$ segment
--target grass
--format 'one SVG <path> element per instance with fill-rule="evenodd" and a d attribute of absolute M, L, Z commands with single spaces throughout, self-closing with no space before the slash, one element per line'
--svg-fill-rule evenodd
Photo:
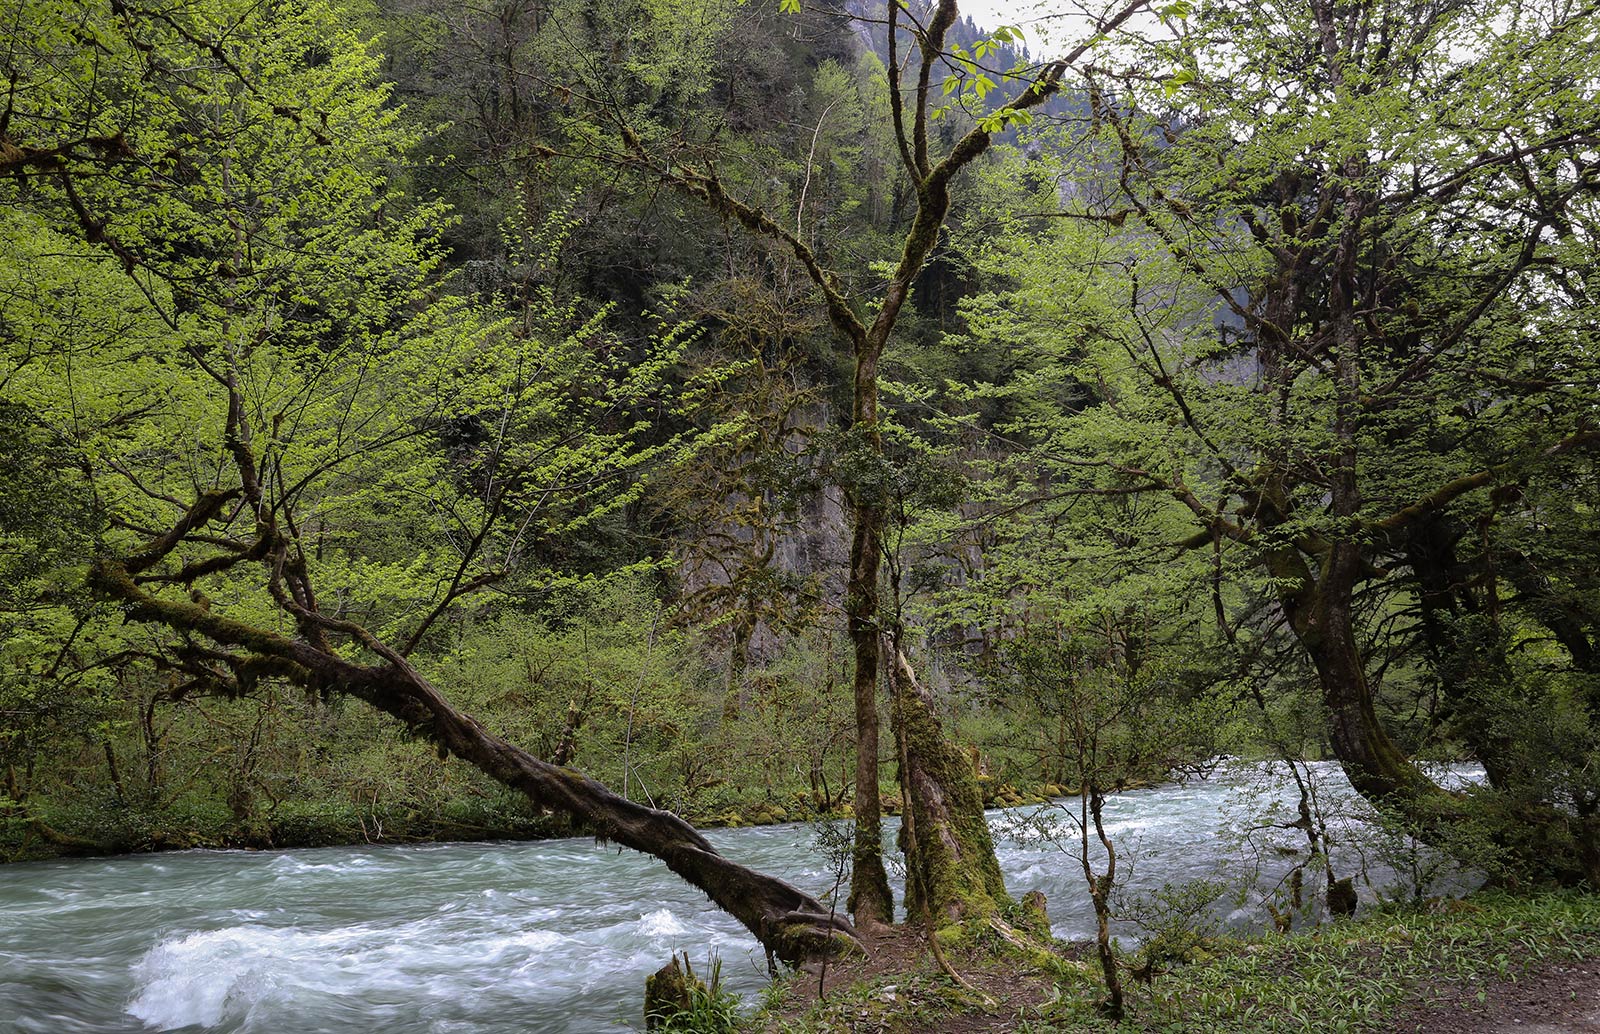
<path fill-rule="evenodd" d="M 1051 976 L 1033 964 L 995 954 L 967 959 L 968 975 L 1011 966 L 1015 971 L 998 982 L 1034 981 L 1033 1004 L 1013 1005 L 1006 1017 L 990 1015 L 984 1027 L 968 1022 L 953 1029 L 1011 1031 L 1022 1034 L 1165 1034 L 1243 1032 L 1372 1032 L 1393 1029 L 1395 1020 L 1419 1009 L 1456 1009 L 1486 999 L 1480 984 L 1513 981 L 1538 964 L 1600 957 L 1600 895 L 1550 892 L 1536 896 L 1486 894 L 1421 909 L 1396 909 L 1290 936 L 1272 934 L 1211 941 L 1197 962 L 1158 973 L 1147 983 L 1124 977 L 1127 1014 L 1120 1024 L 1106 1019 L 1098 1008 L 1103 989 L 1091 969 L 1066 965 Z M 959 1015 L 975 1021 L 981 1012 L 968 996 L 934 989 L 934 976 L 889 975 L 831 997 L 802 1017 L 758 1019 L 756 1029 L 797 1034 L 927 1031 Z M 891 1001 L 882 990 L 891 983 L 899 988 Z"/>
<path fill-rule="evenodd" d="M 1299 936 L 1268 936 L 1216 944 L 1209 962 L 1177 968 L 1144 984 L 1129 982 L 1129 1017 L 1119 1026 L 1095 1016 L 1092 993 L 1065 994 L 1027 1029 L 1033 1034 L 1070 1031 L 1248 1032 L 1351 1032 L 1379 1030 L 1406 1007 L 1433 1005 L 1484 981 L 1513 980 L 1532 965 L 1551 960 L 1576 960 L 1600 955 L 1600 896 L 1551 893 L 1533 898 L 1486 894 L 1466 901 L 1446 901 L 1432 911 L 1384 911 L 1360 922 L 1336 924 Z"/>
<path fill-rule="evenodd" d="M 742 1003 L 738 996 L 724 988 L 721 978 L 721 959 L 712 955 L 707 980 L 703 982 L 697 977 L 685 952 L 682 965 L 685 1000 L 681 1007 L 647 1015 L 649 1030 L 682 1034 L 737 1034 L 743 1024 Z"/>

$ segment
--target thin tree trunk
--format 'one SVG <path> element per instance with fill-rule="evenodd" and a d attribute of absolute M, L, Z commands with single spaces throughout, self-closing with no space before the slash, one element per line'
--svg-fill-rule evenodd
<path fill-rule="evenodd" d="M 856 726 L 855 833 L 848 907 L 856 922 L 867 926 L 893 922 L 893 900 L 883 860 L 879 764 L 878 674 L 880 665 L 879 576 L 885 515 L 879 485 L 847 484 L 853 528 L 850 571 L 846 589 L 847 624 L 855 659 L 853 686 Z M 882 442 L 878 427 L 877 363 L 889 331 L 887 325 L 880 334 L 858 334 L 852 337 L 854 368 L 851 429 L 875 461 L 882 461 Z"/>
<path fill-rule="evenodd" d="M 1124 999 L 1117 960 L 1110 935 L 1111 896 L 1116 880 L 1117 851 L 1105 830 L 1102 816 L 1104 797 L 1092 779 L 1087 779 L 1080 791 L 1080 844 L 1082 869 L 1089 888 L 1097 923 L 1096 948 L 1107 990 L 1107 997 L 1104 1007 L 1106 1017 L 1119 1024 L 1124 1015 Z M 1107 855 L 1106 871 L 1095 875 L 1090 860 L 1088 832 L 1091 821 L 1096 836 Z"/>
<path fill-rule="evenodd" d="M 878 683 L 879 655 L 878 594 L 883 508 L 852 490 L 854 504 L 852 511 L 853 530 L 850 572 L 846 590 L 847 623 L 856 661 L 853 679 L 856 760 L 854 811 L 855 831 L 848 910 L 862 926 L 893 922 L 893 900 L 883 860 L 881 806 L 879 787 L 879 736 Z M 876 431 L 876 384 L 862 384 L 859 361 L 854 426 L 870 428 L 867 436 L 875 455 L 882 449 Z"/>

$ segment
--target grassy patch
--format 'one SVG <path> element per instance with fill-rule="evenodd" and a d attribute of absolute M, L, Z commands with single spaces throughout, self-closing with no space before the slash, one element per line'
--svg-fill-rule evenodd
<path fill-rule="evenodd" d="M 1600 956 L 1600 896 L 1553 893 L 1532 898 L 1494 895 L 1441 903 L 1435 910 L 1388 911 L 1356 923 L 1337 924 L 1298 936 L 1271 936 L 1218 943 L 1210 960 L 1160 974 L 1147 983 L 1129 982 L 1129 1017 L 1119 1026 L 1097 1016 L 1093 989 L 1058 984 L 1059 997 L 1017 1029 L 1032 1034 L 1087 1031 L 1196 1032 L 1239 1031 L 1351 1032 L 1382 1030 L 1403 1009 L 1461 999 L 1461 989 L 1474 989 L 1473 996 L 1487 995 L 1480 983 L 1516 979 L 1530 967 L 1548 961 Z"/>
<path fill-rule="evenodd" d="M 987 942 L 966 953 L 956 968 L 992 997 L 985 1004 L 920 963 L 834 992 L 799 1015 L 774 992 L 763 1014 L 747 1022 L 747 1029 L 777 1034 L 916 1034 L 931 1031 L 989 1031 L 1022 1034 L 1211 1034 L 1215 1032 L 1374 1032 L 1392 1030 L 1397 1019 L 1433 1009 L 1438 1016 L 1484 1002 L 1496 989 L 1543 965 L 1600 957 L 1600 895 L 1553 893 L 1531 897 L 1485 894 L 1463 901 L 1444 901 L 1422 909 L 1394 909 L 1300 934 L 1216 939 L 1190 956 L 1198 961 L 1159 972 L 1147 982 L 1125 977 L 1127 1017 L 1119 1024 L 1104 1018 L 1099 1007 L 1105 991 L 1093 969 L 1064 957 L 1053 967 Z"/>

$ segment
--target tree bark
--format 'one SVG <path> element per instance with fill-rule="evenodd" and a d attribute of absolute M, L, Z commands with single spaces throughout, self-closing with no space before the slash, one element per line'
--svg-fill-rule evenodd
<path fill-rule="evenodd" d="M 882 508 L 862 502 L 855 507 L 850 574 L 846 591 L 847 622 L 855 659 L 853 682 L 855 719 L 856 770 L 853 811 L 855 826 L 848 910 L 862 926 L 893 922 L 893 900 L 883 860 L 881 804 L 879 788 L 879 722 L 878 705 L 879 631 L 877 617 L 882 515 Z"/>
<path fill-rule="evenodd" d="M 907 917 L 915 922 L 931 917 L 938 926 L 996 914 L 1002 904 L 1009 902 L 970 758 L 946 738 L 929 693 L 919 684 L 905 655 L 896 648 L 892 653 L 891 681 L 901 761 L 900 777 L 908 810 L 917 833 L 917 852 L 909 856 L 906 901 Z"/>
<path fill-rule="evenodd" d="M 1376 714 L 1370 686 L 1355 635 L 1352 610 L 1355 571 L 1359 566 L 1358 547 L 1350 542 L 1335 543 L 1321 582 L 1284 601 L 1291 625 L 1318 674 L 1330 744 L 1356 791 L 1374 802 L 1394 798 L 1414 799 L 1444 792 L 1411 763 L 1387 733 Z"/>
<path fill-rule="evenodd" d="M 867 925 L 893 922 L 893 901 L 883 860 L 879 765 L 878 672 L 880 664 L 879 579 L 885 513 L 879 484 L 847 484 L 853 527 L 850 571 L 846 589 L 847 622 L 855 659 L 853 683 L 856 730 L 855 831 L 848 909 L 858 922 Z M 855 363 L 851 428 L 861 439 L 874 461 L 882 461 L 882 442 L 878 427 L 877 363 L 885 341 L 875 336 L 857 335 L 852 340 Z"/>

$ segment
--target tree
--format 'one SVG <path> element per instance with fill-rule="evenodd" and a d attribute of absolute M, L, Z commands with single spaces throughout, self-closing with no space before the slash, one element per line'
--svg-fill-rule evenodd
<path fill-rule="evenodd" d="M 1444 527 L 1489 529 L 1536 519 L 1519 486 L 1553 477 L 1587 484 L 1584 458 L 1600 441 L 1589 411 L 1595 360 L 1581 330 L 1590 319 L 1595 203 L 1595 21 L 1588 6 L 1510 2 L 1337 4 L 1307 0 L 1284 5 L 1187 5 L 1167 12 L 1168 40 L 1127 48 L 1125 71 L 1096 70 L 1086 77 L 1098 142 L 1071 174 L 1083 185 L 1056 236 L 1065 260 L 1107 274 L 1106 289 L 1066 317 L 1079 337 L 1069 376 L 1091 393 L 1062 472 L 1100 490 L 1162 494 L 1193 524 L 1173 544 L 1215 556 L 1218 570 L 1253 570 L 1316 676 L 1329 744 L 1358 791 L 1427 825 L 1452 824 L 1470 802 L 1442 791 L 1411 762 L 1382 713 L 1371 649 L 1377 629 L 1404 619 L 1408 596 L 1420 600 L 1423 633 L 1455 592 L 1475 592 L 1450 559 L 1425 546 Z M 1571 787 L 1551 795 L 1480 801 L 1499 813 L 1499 837 L 1532 868 L 1570 881 L 1597 876 L 1596 829 L 1589 790 Z M 1500 788 L 1516 762 L 1515 740 L 1469 697 L 1476 679 L 1446 679 L 1461 734 Z M 1024 306 L 1051 295 L 1037 280 L 1025 276 Z M 1521 692 L 1501 677 L 1494 695 L 1503 702 Z M 1062 312 L 1059 292 L 1042 311 Z"/>
<path fill-rule="evenodd" d="M 887 923 L 892 917 L 892 903 L 882 860 L 881 806 L 878 796 L 879 733 L 878 686 L 882 657 L 879 585 L 886 507 L 879 394 L 879 365 L 911 292 L 936 246 L 951 208 L 955 178 L 988 150 L 998 132 L 1021 121 L 1058 88 L 1065 71 L 1091 47 L 1085 42 L 1061 59 L 1027 72 L 1018 93 L 957 137 L 942 156 L 934 152 L 931 129 L 936 112 L 935 70 L 947 61 L 946 39 L 958 16 L 955 0 L 940 0 L 920 22 L 896 4 L 888 5 L 887 93 L 895 146 L 916 202 L 897 258 L 865 314 L 857 310 L 838 273 L 826 266 L 800 226 L 793 232 L 765 209 L 730 193 L 715 165 L 715 153 L 698 153 L 686 140 L 664 140 L 635 126 L 630 111 L 602 95 L 591 96 L 598 130 L 586 140 L 589 155 L 665 183 L 792 256 L 821 295 L 835 335 L 852 357 L 853 377 L 845 485 L 851 510 L 852 542 L 844 608 L 855 655 L 856 747 L 856 828 L 849 907 L 860 924 Z M 992 912 L 1005 897 L 986 825 L 969 813 L 978 795 L 962 791 L 972 778 L 945 739 L 926 692 L 897 693 L 902 774 L 919 845 L 940 845 L 940 853 L 908 858 L 908 865 L 921 871 L 922 905 L 946 922 Z M 950 83 L 969 73 L 967 92 L 980 97 L 995 84 L 973 60 L 957 58 Z M 1144 5 L 1141 0 L 1101 20 L 1096 40 L 1118 27 Z M 905 18 L 915 45 L 914 83 L 899 54 Z"/>
<path fill-rule="evenodd" d="M 540 578 L 539 540 L 586 522 L 632 499 L 634 476 L 653 456 L 630 413 L 683 344 L 669 331 L 646 362 L 619 355 L 598 324 L 548 292 L 521 296 L 517 319 L 501 320 L 439 290 L 435 241 L 446 212 L 406 200 L 395 172 L 413 138 L 376 79 L 377 60 L 328 6 L 281 9 L 221 1 L 215 4 L 12 4 L 5 74 L 13 85 L 0 125 L 8 267 L 27 263 L 27 243 L 70 256 L 62 273 L 82 293 L 113 282 L 135 287 L 132 305 L 97 310 L 96 320 L 126 318 L 132 327 L 109 342 L 95 342 L 54 292 L 30 315 L 45 354 L 7 388 L 37 426 L 62 433 L 97 498 L 94 556 L 86 568 L 87 586 L 125 618 L 166 632 L 138 655 L 185 680 L 182 691 L 248 694 L 265 679 L 359 699 L 547 809 L 570 817 L 600 837 L 655 855 L 745 924 L 770 951 L 790 962 L 837 950 L 854 932 L 806 893 L 726 859 L 681 818 L 626 800 L 590 778 L 519 749 L 452 704 L 410 655 L 473 592 L 520 577 Z M 371 538 L 413 543 L 409 562 L 376 564 Z M 14 312 L 6 323 L 8 349 L 18 338 Z"/>

